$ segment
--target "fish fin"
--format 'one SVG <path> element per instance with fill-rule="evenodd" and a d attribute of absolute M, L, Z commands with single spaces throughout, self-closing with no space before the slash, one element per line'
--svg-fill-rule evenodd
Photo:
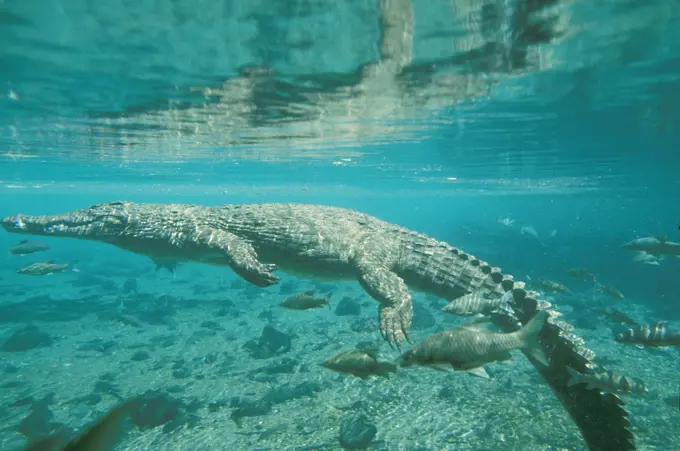
<path fill-rule="evenodd" d="M 376 346 L 365 346 L 367 347 L 362 347 L 360 350 L 371 357 L 375 359 L 377 359 L 378 353 L 378 347 Z"/>
<path fill-rule="evenodd" d="M 379 375 L 385 377 L 389 377 L 389 373 L 396 373 L 397 371 L 397 367 L 398 366 L 393 363 L 387 362 L 380 362 L 379 365 Z"/>
<path fill-rule="evenodd" d="M 491 379 L 489 375 L 486 371 L 483 366 L 479 366 L 479 367 L 463 370 L 469 374 L 479 377 L 487 379 Z"/>
<path fill-rule="evenodd" d="M 112 449 L 122 434 L 123 430 L 123 422 L 132 409 L 137 400 L 133 399 L 122 404 L 109 411 L 107 414 L 79 436 L 69 442 L 65 449 L 80 449 L 92 451 L 102 451 Z"/>
<path fill-rule="evenodd" d="M 302 292 L 302 294 L 310 296 L 313 296 L 316 290 L 310 290 Z"/>
<path fill-rule="evenodd" d="M 28 240 L 22 240 L 17 244 L 24 244 L 28 243 Z"/>
<path fill-rule="evenodd" d="M 493 312 L 504 313 L 502 312 L 513 313 L 514 315 L 514 311 L 511 306 L 510 303 L 511 300 L 514 300 L 512 290 L 508 290 L 503 296 L 500 305 L 493 310 Z"/>
<path fill-rule="evenodd" d="M 549 317 L 549 313 L 544 310 L 539 310 L 523 328 L 518 331 L 525 347 L 527 354 L 531 356 L 546 366 L 550 366 L 538 340 L 538 335 L 542 330 L 544 325 Z"/>
<path fill-rule="evenodd" d="M 664 243 L 669 240 L 668 239 L 667 235 L 658 235 L 654 237 L 662 243 Z"/>
<path fill-rule="evenodd" d="M 437 363 L 439 364 L 435 364 L 427 365 L 431 368 L 438 371 L 447 372 L 452 372 L 456 369 L 452 365 Z"/>
<path fill-rule="evenodd" d="M 578 372 L 572 368 L 567 366 L 566 368 L 570 376 L 570 378 L 568 382 L 567 383 L 567 387 L 570 387 L 577 384 L 581 383 L 580 380 L 581 373 Z"/>
<path fill-rule="evenodd" d="M 547 367 L 550 365 L 545 354 L 541 348 L 539 347 L 535 347 L 527 350 L 527 354 L 539 362 L 544 366 Z"/>
<path fill-rule="evenodd" d="M 596 389 L 600 391 L 602 391 L 593 383 L 587 383 L 586 388 L 586 389 L 591 390 Z"/>
<path fill-rule="evenodd" d="M 330 300 L 333 294 L 333 292 L 329 292 L 326 297 L 326 300 L 329 310 L 331 309 L 331 305 Z"/>

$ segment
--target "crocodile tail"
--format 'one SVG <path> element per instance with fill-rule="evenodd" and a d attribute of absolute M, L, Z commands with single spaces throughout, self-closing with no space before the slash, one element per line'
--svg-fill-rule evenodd
<path fill-rule="evenodd" d="M 547 310 L 551 315 L 538 336 L 542 348 L 548 358 L 549 365 L 543 365 L 528 352 L 523 352 L 543 377 L 579 428 L 590 451 L 636 451 L 636 447 L 634 433 L 629 429 L 631 425 L 623 401 L 615 394 L 607 393 L 601 394 L 596 390 L 590 390 L 583 384 L 571 384 L 574 370 L 582 373 L 587 372 L 588 365 L 592 365 L 595 354 L 584 346 L 583 339 L 570 333 L 573 327 L 567 323 L 556 319 L 560 314 L 554 310 L 550 310 L 551 304 L 543 300 L 538 300 L 538 293 L 526 290 L 523 283 L 513 281 L 511 276 L 505 275 L 500 285 L 506 292 L 512 289 L 512 299 L 511 304 L 514 314 L 494 315 L 493 320 L 502 328 L 509 332 L 514 331 L 528 323 L 538 310 Z"/>

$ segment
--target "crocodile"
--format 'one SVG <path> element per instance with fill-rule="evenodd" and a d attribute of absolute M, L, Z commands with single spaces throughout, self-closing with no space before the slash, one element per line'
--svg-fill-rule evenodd
<path fill-rule="evenodd" d="M 126 250 L 161 260 L 185 261 L 227 266 L 248 282 L 260 287 L 275 285 L 281 279 L 274 271 L 323 280 L 357 280 L 366 292 L 379 303 L 380 332 L 387 342 L 398 347 L 405 341 L 411 341 L 408 335 L 413 313 L 410 289 L 435 295 L 449 301 L 474 292 L 481 292 L 489 299 L 504 297 L 509 291 L 509 309 L 502 309 L 491 316 L 492 321 L 507 332 L 515 331 L 528 322 L 539 309 L 549 310 L 550 317 L 538 337 L 549 363 L 547 367 L 525 352 L 526 357 L 543 377 L 579 428 L 589 449 L 593 451 L 631 451 L 637 448 L 623 402 L 617 395 L 588 390 L 583 384 L 569 386 L 570 368 L 584 374 L 595 356 L 547 301 L 539 299 L 538 293 L 526 289 L 524 283 L 466 252 L 436 239 L 351 209 L 308 204 L 231 204 L 215 207 L 177 204 L 146 204 L 118 201 L 100 204 L 63 214 L 38 216 L 16 215 L 2 219 L 3 229 L 13 233 L 67 237 L 106 242 Z"/>

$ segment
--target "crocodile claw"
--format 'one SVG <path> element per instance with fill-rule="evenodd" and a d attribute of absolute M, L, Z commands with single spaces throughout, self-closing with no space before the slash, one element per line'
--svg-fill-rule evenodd
<path fill-rule="evenodd" d="M 256 286 L 263 288 L 276 284 L 281 280 L 280 277 L 272 273 L 272 271 L 276 270 L 276 266 L 272 264 L 263 264 L 241 271 L 237 271 L 242 278 Z"/>
<path fill-rule="evenodd" d="M 400 314 L 398 310 L 392 307 L 382 307 L 380 310 L 380 330 L 382 336 L 394 350 L 395 346 L 401 352 L 401 343 L 406 340 L 410 342 L 410 339 L 408 338 L 406 323 Z"/>

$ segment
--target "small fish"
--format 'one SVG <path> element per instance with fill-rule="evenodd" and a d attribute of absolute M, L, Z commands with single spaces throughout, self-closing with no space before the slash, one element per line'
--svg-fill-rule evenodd
<path fill-rule="evenodd" d="M 567 384 L 568 387 L 578 384 L 587 384 L 586 388 L 590 390 L 596 389 L 602 392 L 613 393 L 635 393 L 640 394 L 648 392 L 648 388 L 643 383 L 621 375 L 610 370 L 604 370 L 587 374 L 580 373 L 570 367 L 566 367 L 571 377 Z"/>
<path fill-rule="evenodd" d="M 44 251 L 49 249 L 50 247 L 46 244 L 38 242 L 34 242 L 26 240 L 22 240 L 17 244 L 9 248 L 9 252 L 16 255 L 26 255 L 30 254 Z"/>
<path fill-rule="evenodd" d="M 594 309 L 593 312 L 599 315 L 607 318 L 616 323 L 637 326 L 638 324 L 637 322 L 624 312 L 614 309 L 604 308 L 606 309 Z"/>
<path fill-rule="evenodd" d="M 484 364 L 496 361 L 510 360 L 510 350 L 523 349 L 530 351 L 535 358 L 548 366 L 546 358 L 540 349 L 540 344 L 537 338 L 549 316 L 548 311 L 540 310 L 526 325 L 516 332 L 508 333 L 496 333 L 485 329 L 477 324 L 468 324 L 430 336 L 401 355 L 399 363 L 403 367 L 408 367 L 416 365 L 449 368 L 460 371 L 468 371 L 475 375 L 488 378 L 488 374 L 483 368 Z"/>
<path fill-rule="evenodd" d="M 635 329 L 629 329 L 625 332 L 617 334 L 616 341 L 620 343 L 637 344 L 653 347 L 657 347 L 680 346 L 680 330 L 668 330 L 667 326 L 667 322 L 662 321 L 654 324 L 643 325 Z"/>
<path fill-rule="evenodd" d="M 496 222 L 507 227 L 511 227 L 514 225 L 515 221 L 515 220 L 508 217 L 504 217 L 506 218 L 497 218 Z"/>
<path fill-rule="evenodd" d="M 362 379 L 366 379 L 373 376 L 389 377 L 389 373 L 396 373 L 397 365 L 389 362 L 380 362 L 377 358 L 377 349 L 373 348 L 363 347 L 362 349 L 354 348 L 340 353 L 326 360 L 322 365 L 326 368 L 341 373 L 350 374 Z"/>
<path fill-rule="evenodd" d="M 657 256 L 643 252 L 638 252 L 632 260 L 633 262 L 651 265 L 660 265 L 660 261 L 663 261 L 663 256 Z"/>
<path fill-rule="evenodd" d="M 667 240 L 667 237 L 663 236 L 659 236 L 655 237 L 646 237 L 633 240 L 623 245 L 623 248 L 627 250 L 637 251 L 641 251 L 657 257 L 666 256 L 680 256 L 680 243 L 671 242 Z"/>
<path fill-rule="evenodd" d="M 511 291 L 506 292 L 503 297 L 492 298 L 488 298 L 486 293 L 482 291 L 477 291 L 452 300 L 445 306 L 441 310 L 455 315 L 468 316 L 479 314 L 483 314 L 488 315 L 500 309 L 507 310 L 510 308 L 508 304 L 513 295 Z"/>
<path fill-rule="evenodd" d="M 333 293 L 329 293 L 325 296 L 314 296 L 315 290 L 303 292 L 289 297 L 280 303 L 280 306 L 288 309 L 297 310 L 304 310 L 317 308 L 328 305 L 329 310 L 331 308 L 330 303 L 330 299 Z"/>
<path fill-rule="evenodd" d="M 64 436 L 57 433 L 56 435 L 39 439 L 26 446 L 22 451 L 112 451 L 122 435 L 124 427 L 124 421 L 131 411 L 137 400 L 133 400 L 125 402 L 109 411 L 106 415 L 75 438 L 64 444 Z"/>
<path fill-rule="evenodd" d="M 538 279 L 535 283 L 546 291 L 551 292 L 569 292 L 569 290 L 566 286 L 556 282 L 548 280 L 542 279 Z"/>
<path fill-rule="evenodd" d="M 531 225 L 527 226 L 522 226 L 520 230 L 520 234 L 534 238 L 539 239 L 539 236 L 535 228 Z"/>
<path fill-rule="evenodd" d="M 557 233 L 557 229 L 552 229 L 548 234 L 546 238 L 548 239 L 552 239 L 552 238 L 556 237 Z"/>
<path fill-rule="evenodd" d="M 174 273 L 178 265 L 178 261 L 160 259 L 154 258 L 150 258 L 155 265 L 155 271 L 159 271 L 161 269 L 165 269 L 171 273 L 175 274 Z"/>
<path fill-rule="evenodd" d="M 591 273 L 583 268 L 573 268 L 568 270 L 567 269 L 567 274 L 572 277 L 578 279 L 589 282 L 595 282 L 595 275 Z"/>
<path fill-rule="evenodd" d="M 47 260 L 49 261 L 38 262 L 22 268 L 16 271 L 18 274 L 33 275 L 49 275 L 54 273 L 61 272 L 65 270 L 71 266 L 68 264 L 56 264 L 51 260 Z"/>
<path fill-rule="evenodd" d="M 617 300 L 621 300 L 625 299 L 624 295 L 617 289 L 615 287 L 601 284 L 599 284 L 598 289 L 606 295 L 612 298 Z"/>

